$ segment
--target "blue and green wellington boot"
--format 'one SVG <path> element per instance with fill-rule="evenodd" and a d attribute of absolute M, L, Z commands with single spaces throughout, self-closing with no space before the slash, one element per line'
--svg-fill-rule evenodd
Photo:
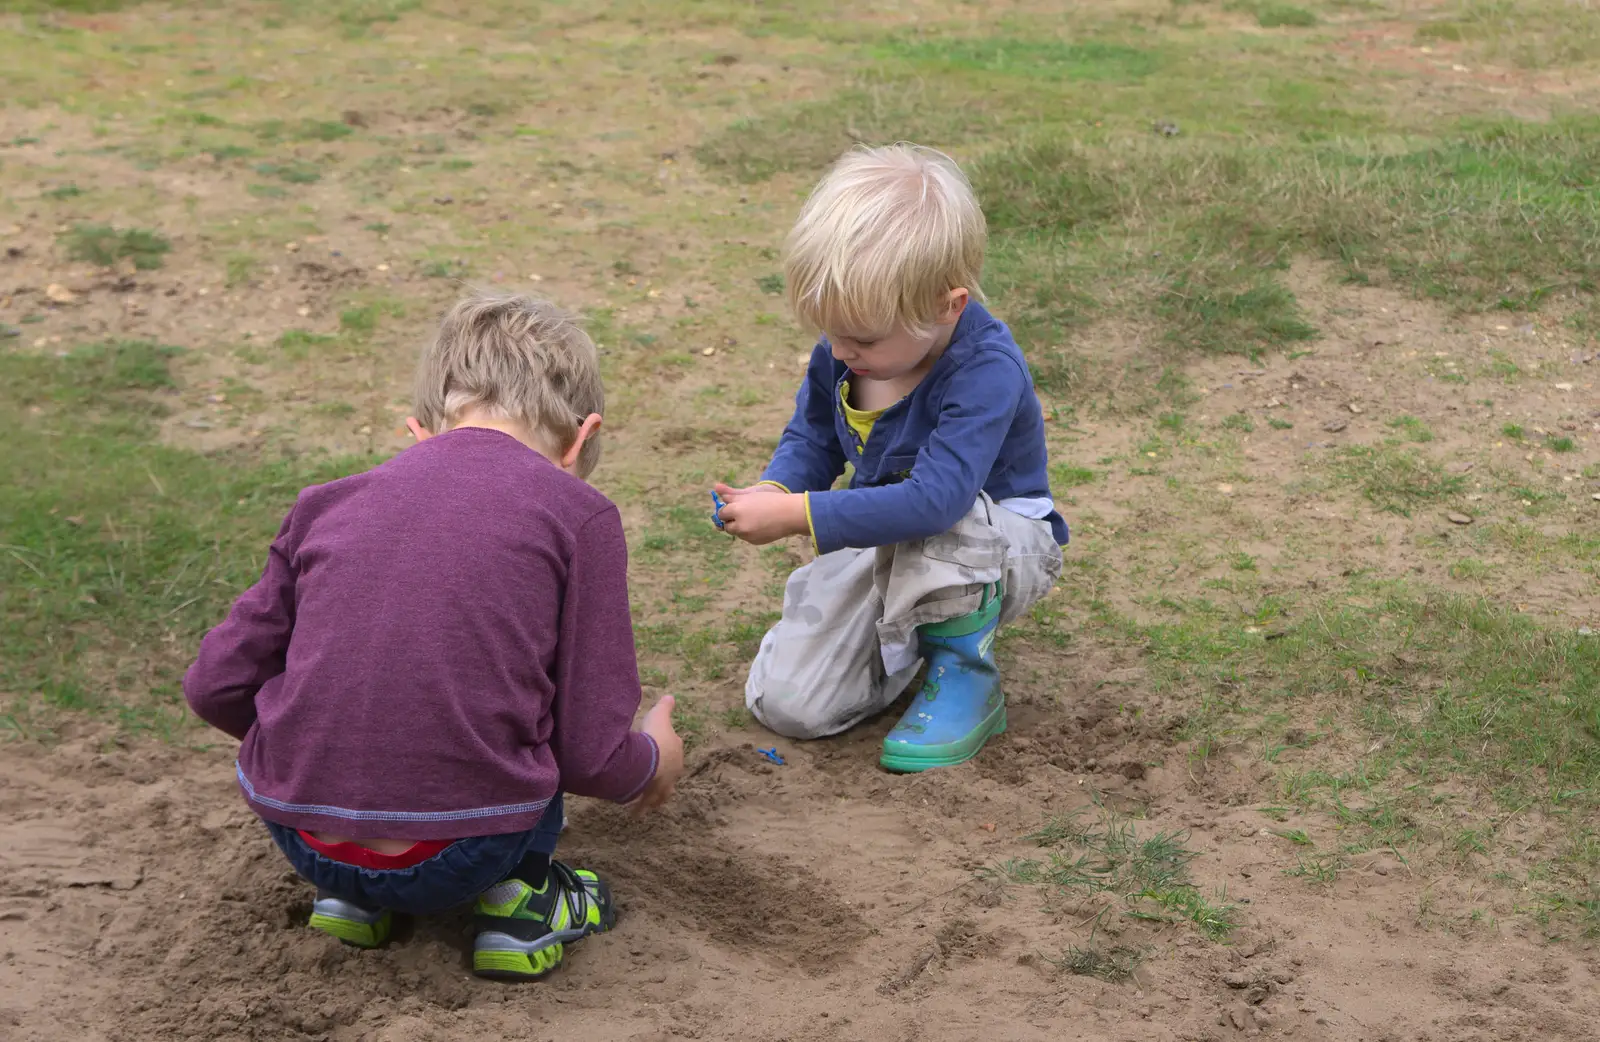
<path fill-rule="evenodd" d="M 918 628 L 918 636 L 927 668 L 925 682 L 893 730 L 885 737 L 880 763 L 892 772 L 911 773 L 962 763 L 976 755 L 991 736 L 1006 731 L 1006 714 L 998 670 L 992 652 L 1001 606 L 1001 590 L 996 583 L 987 588 L 982 606 L 971 614 Z"/>

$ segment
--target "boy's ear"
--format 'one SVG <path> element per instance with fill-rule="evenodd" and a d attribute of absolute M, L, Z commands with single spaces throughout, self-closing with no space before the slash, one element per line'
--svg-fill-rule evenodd
<path fill-rule="evenodd" d="M 970 291 L 962 286 L 950 291 L 947 299 L 946 310 L 940 324 L 945 325 L 954 324 L 961 317 L 970 299 Z"/>
<path fill-rule="evenodd" d="M 559 464 L 564 470 L 572 471 L 575 467 L 580 453 L 586 441 L 599 431 L 602 424 L 602 417 L 598 414 L 589 414 L 582 422 L 571 444 L 562 455 Z"/>

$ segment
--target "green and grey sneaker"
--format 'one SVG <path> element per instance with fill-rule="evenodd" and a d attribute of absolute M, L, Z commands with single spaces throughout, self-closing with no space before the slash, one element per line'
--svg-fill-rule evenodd
<path fill-rule="evenodd" d="M 496 885 L 478 898 L 475 921 L 474 972 L 483 977 L 518 981 L 539 979 L 556 969 L 564 959 L 565 946 L 588 935 L 609 930 L 617 918 L 609 889 L 593 872 L 570 867 L 552 859 L 547 879 L 539 890 L 515 878 Z"/>
<path fill-rule="evenodd" d="M 393 914 L 387 909 L 367 909 L 319 891 L 309 922 L 309 926 L 328 934 L 347 944 L 368 949 L 380 947 L 388 940 L 392 928 Z"/>

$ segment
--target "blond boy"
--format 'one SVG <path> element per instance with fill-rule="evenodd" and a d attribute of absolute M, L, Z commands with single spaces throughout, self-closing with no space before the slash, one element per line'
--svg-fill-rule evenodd
<path fill-rule="evenodd" d="M 549 304 L 523 297 L 479 295 L 461 301 L 446 315 L 419 368 L 413 429 L 419 443 L 370 471 L 302 491 L 271 547 L 263 576 L 204 639 L 183 688 L 196 714 L 242 742 L 236 765 L 240 788 L 296 871 L 318 889 L 310 924 L 348 943 L 374 948 L 388 939 L 393 913 L 430 914 L 476 899 L 475 971 L 484 976 L 533 980 L 560 965 L 566 945 L 612 925 L 611 892 L 595 875 L 551 859 L 564 822 L 562 792 L 651 807 L 668 798 L 682 769 L 682 746 L 670 723 L 672 698 L 665 698 L 631 731 L 641 696 L 628 603 L 624 537 L 618 509 L 584 481 L 597 461 L 603 394 L 594 345 L 579 328 Z"/>
<path fill-rule="evenodd" d="M 841 732 L 892 704 L 926 663 L 926 680 L 884 742 L 880 763 L 891 771 L 912 772 L 964 762 L 1006 726 L 1005 706 L 992 649 L 996 628 L 1023 613 L 1054 585 L 1068 533 L 1049 490 L 1043 419 L 1026 361 L 1006 327 L 976 302 L 987 236 L 983 214 L 967 180 L 952 160 L 930 149 L 901 145 L 847 153 L 814 189 L 786 243 L 785 269 L 788 300 L 800 321 L 822 334 L 777 452 L 756 486 L 720 488 L 724 529 L 755 545 L 798 534 L 810 535 L 819 556 L 788 579 L 782 618 L 763 639 L 747 680 L 746 705 L 765 726 L 792 738 L 813 738 Z M 848 462 L 855 471 L 847 489 L 832 488 Z"/>

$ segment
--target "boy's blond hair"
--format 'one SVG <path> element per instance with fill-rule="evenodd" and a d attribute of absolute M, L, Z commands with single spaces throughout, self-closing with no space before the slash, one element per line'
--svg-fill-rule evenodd
<path fill-rule="evenodd" d="M 796 317 L 810 329 L 868 339 L 881 338 L 898 323 L 917 336 L 926 336 L 943 310 L 949 290 L 966 287 L 974 298 L 982 298 L 979 283 L 986 246 L 986 221 L 967 178 L 951 158 L 931 148 L 902 143 L 887 147 L 855 149 L 841 157 L 813 190 L 786 242 L 784 263 L 788 301 Z"/>
<path fill-rule="evenodd" d="M 457 302 L 442 319 L 436 337 L 420 358 L 415 387 L 415 413 L 423 427 L 439 433 L 456 424 L 468 408 L 479 408 L 495 419 L 520 423 L 557 453 L 570 448 L 586 416 L 604 412 L 604 394 L 595 345 L 572 317 L 550 303 L 521 294 L 477 292 Z M 577 475 L 587 477 L 599 461 L 600 449 L 598 431 L 586 440 L 577 459 Z"/>

